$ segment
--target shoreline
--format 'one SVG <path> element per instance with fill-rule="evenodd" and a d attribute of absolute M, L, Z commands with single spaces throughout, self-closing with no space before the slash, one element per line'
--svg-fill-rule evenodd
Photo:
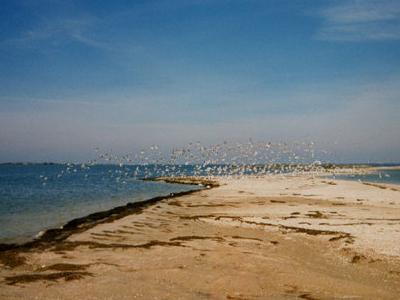
<path fill-rule="evenodd" d="M 159 201 L 142 208 L 139 212 L 78 231 L 59 241 L 25 251 L 8 251 L 6 261 L 0 269 L 0 296 L 9 299 L 31 298 L 50 299 L 75 299 L 79 298 L 108 299 L 115 297 L 119 299 L 252 299 L 339 299 L 350 298 L 373 299 L 396 299 L 400 292 L 400 247 L 396 242 L 400 237 L 400 204 L 398 200 L 399 191 L 362 184 L 356 181 L 328 180 L 308 174 L 295 177 L 267 177 L 219 178 L 216 186 Z"/>
<path fill-rule="evenodd" d="M 137 202 L 130 202 L 125 205 L 114 207 L 108 210 L 95 212 L 82 217 L 72 219 L 58 228 L 50 228 L 42 231 L 43 233 L 29 241 L 20 243 L 0 243 L 0 263 L 2 259 L 2 252 L 12 250 L 28 250 L 34 248 L 52 245 L 54 243 L 64 240 L 73 234 L 87 230 L 99 224 L 111 222 L 132 214 L 140 214 L 143 209 L 165 199 L 166 200 L 191 194 L 199 191 L 203 189 L 195 189 L 197 190 L 192 190 L 154 197 L 149 199 Z M 173 184 L 200 185 L 209 188 L 213 188 L 218 186 L 218 183 L 207 179 L 187 177 L 183 178 L 171 178 L 158 177 L 154 178 L 144 178 L 143 181 L 161 181 Z"/>

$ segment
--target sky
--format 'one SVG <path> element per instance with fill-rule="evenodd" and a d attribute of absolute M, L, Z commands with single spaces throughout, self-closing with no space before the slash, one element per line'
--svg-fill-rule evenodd
<path fill-rule="evenodd" d="M 93 157 L 95 147 L 125 154 L 151 144 L 173 147 L 196 141 L 207 143 L 254 140 L 277 141 L 311 140 L 331 153 L 329 159 L 339 162 L 400 162 L 400 2 L 396 0 L 302 0 L 148 0 L 144 1 L 72 0 L 1 0 L 0 12 L 0 162 L 84 161 Z"/>

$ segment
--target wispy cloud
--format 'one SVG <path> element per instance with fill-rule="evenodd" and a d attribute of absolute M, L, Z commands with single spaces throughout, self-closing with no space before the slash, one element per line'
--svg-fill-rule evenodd
<path fill-rule="evenodd" d="M 325 8 L 319 11 L 318 16 L 324 20 L 321 28 L 316 34 L 316 38 L 321 40 L 342 41 L 372 41 L 395 40 L 400 39 L 400 2 L 397 0 L 352 0 L 348 1 L 340 1 L 335 4 Z"/>
<path fill-rule="evenodd" d="M 82 17 L 78 18 L 45 19 L 34 27 L 23 32 L 20 36 L 10 39 L 2 41 L 1 45 L 10 45 L 20 47 L 34 47 L 38 46 L 43 47 L 45 42 L 47 46 L 54 47 L 62 46 L 68 43 L 74 42 L 82 44 L 89 47 L 98 48 L 108 48 L 107 44 L 97 41 L 95 38 L 91 37 L 94 27 L 98 21 L 95 17 Z"/>

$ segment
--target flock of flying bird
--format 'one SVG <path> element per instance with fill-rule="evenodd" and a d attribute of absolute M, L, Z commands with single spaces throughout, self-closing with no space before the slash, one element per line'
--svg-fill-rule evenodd
<path fill-rule="evenodd" d="M 204 176 L 208 177 L 217 176 L 269 175 L 284 174 L 295 174 L 312 171 L 318 172 L 327 166 L 315 157 L 317 157 L 314 142 L 275 143 L 269 142 L 254 142 L 250 140 L 245 143 L 230 143 L 226 142 L 205 146 L 198 142 L 190 143 L 183 147 L 166 150 L 155 144 L 132 154 L 116 155 L 111 152 L 101 152 L 99 148 L 95 148 L 96 158 L 81 164 L 67 163 L 63 166 L 62 170 L 57 173 L 56 178 L 61 178 L 78 174 L 84 178 L 88 178 L 91 174 L 90 170 L 99 166 L 110 166 L 107 172 L 107 176 L 119 183 L 126 183 L 130 179 L 134 179 L 164 176 L 176 177 L 181 176 Z M 41 175 L 44 186 L 50 178 L 45 175 Z M 324 154 L 324 150 L 317 154 Z"/>

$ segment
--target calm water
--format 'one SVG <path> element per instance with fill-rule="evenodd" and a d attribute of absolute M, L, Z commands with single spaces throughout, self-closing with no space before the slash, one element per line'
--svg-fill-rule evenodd
<path fill-rule="evenodd" d="M 131 174 L 142 175 L 141 167 L 123 167 L 112 165 L 99 165 L 90 167 L 71 165 L 45 165 L 41 164 L 25 165 L 5 164 L 0 166 L 0 243 L 20 242 L 32 239 L 39 231 L 60 226 L 72 219 L 95 212 L 105 210 L 131 202 L 137 202 L 157 196 L 194 189 L 200 187 L 193 186 L 144 181 L 136 179 Z"/>
<path fill-rule="evenodd" d="M 381 183 L 394 184 L 400 184 L 400 170 L 382 170 L 371 174 L 359 175 L 341 175 L 335 177 L 338 179 L 355 180 L 359 180 L 367 182 Z"/>

